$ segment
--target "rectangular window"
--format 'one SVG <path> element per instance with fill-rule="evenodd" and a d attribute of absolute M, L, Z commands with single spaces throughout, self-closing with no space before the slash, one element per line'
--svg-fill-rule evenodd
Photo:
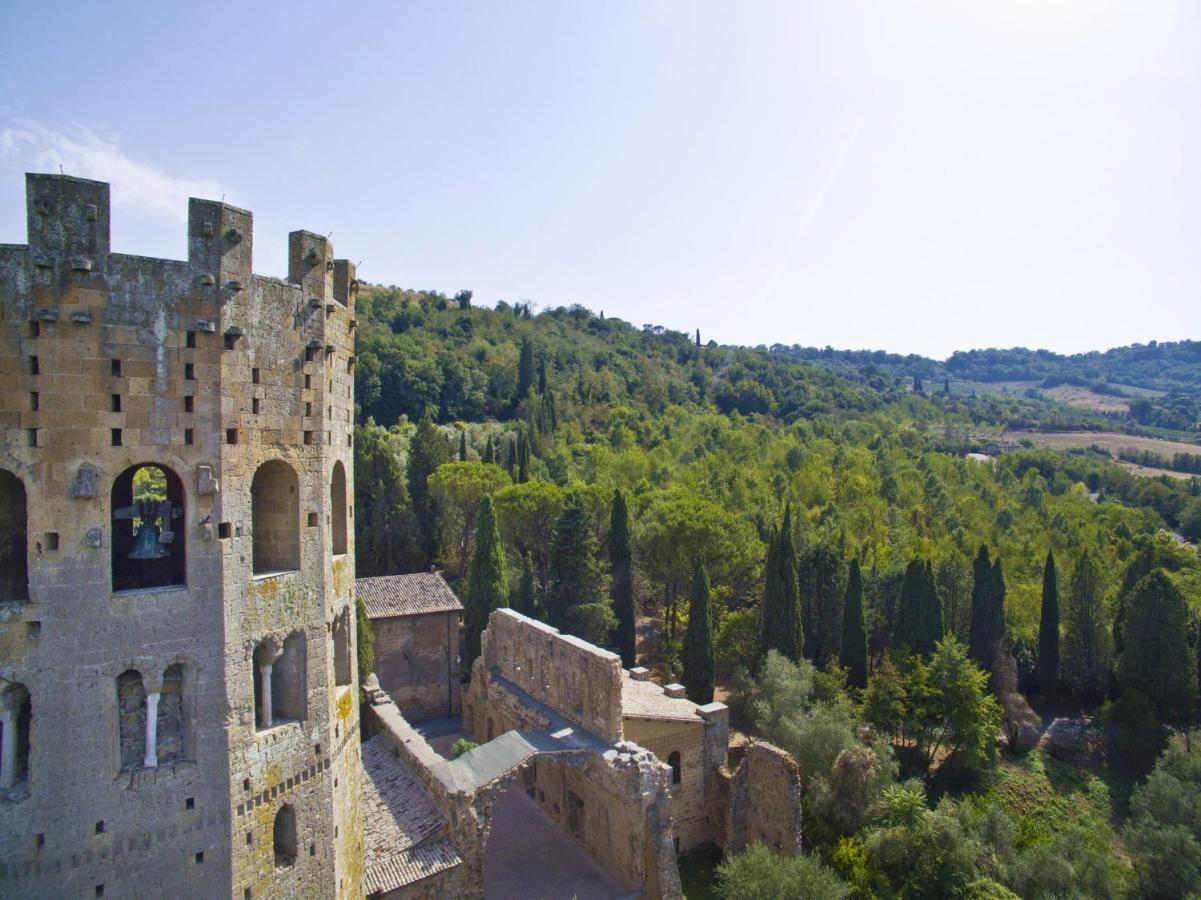
<path fill-rule="evenodd" d="M 194 410 L 194 398 L 191 394 L 184 397 L 184 413 L 192 413 Z"/>
<path fill-rule="evenodd" d="M 311 374 L 304 374 L 304 389 L 311 389 Z"/>
<path fill-rule="evenodd" d="M 237 444 L 238 433 L 236 428 L 226 429 L 226 440 L 227 444 Z"/>
<path fill-rule="evenodd" d="M 186 348 L 196 348 L 196 331 L 186 331 Z"/>
<path fill-rule="evenodd" d="M 312 416 L 312 402 L 305 402 L 305 412 L 304 414 L 307 418 Z"/>
<path fill-rule="evenodd" d="M 303 431 L 303 443 L 306 445 L 312 445 L 314 442 L 314 432 L 310 430 Z"/>
<path fill-rule="evenodd" d="M 188 362 L 185 366 L 185 371 L 184 378 L 187 380 L 195 380 L 194 368 L 194 364 Z"/>
<path fill-rule="evenodd" d="M 310 512 L 307 517 L 308 527 L 317 527 L 319 523 L 318 513 L 314 512 Z"/>
<path fill-rule="evenodd" d="M 111 429 L 111 446 L 122 446 L 122 429 L 118 428 Z"/>
<path fill-rule="evenodd" d="M 113 394 L 111 397 L 111 412 L 121 412 L 122 403 L 120 394 Z"/>
<path fill-rule="evenodd" d="M 59 534 L 56 532 L 45 533 L 45 543 L 47 551 L 57 551 L 59 548 Z"/>
<path fill-rule="evenodd" d="M 252 384 L 260 384 L 260 369 L 256 367 L 257 368 L 252 368 Z"/>
<path fill-rule="evenodd" d="M 232 531 L 231 523 L 227 522 L 223 522 L 218 524 L 218 537 L 222 539 L 227 539 L 231 537 Z M 248 780 L 244 782 L 244 789 L 249 791 L 249 783 Z"/>
<path fill-rule="evenodd" d="M 29 337 L 35 339 L 40 336 L 40 323 L 36 321 L 29 322 Z"/>
<path fill-rule="evenodd" d="M 33 412 L 39 410 L 40 406 L 39 392 L 30 392 L 29 399 L 30 397 L 30 408 Z"/>
<path fill-rule="evenodd" d="M 184 431 L 184 441 L 185 445 L 193 445 L 194 441 L 194 432 L 192 428 L 185 428 Z"/>
<path fill-rule="evenodd" d="M 38 429 L 28 429 L 28 443 L 30 447 L 38 447 Z"/>
<path fill-rule="evenodd" d="M 40 372 L 40 364 L 38 356 L 30 356 L 28 359 L 28 367 L 30 375 L 38 375 Z"/>
<path fill-rule="evenodd" d="M 237 339 L 235 335 L 225 334 L 224 337 L 224 350 L 230 351 L 235 348 Z"/>
<path fill-rule="evenodd" d="M 257 415 L 260 411 L 260 402 L 259 398 L 252 398 L 252 413 Z"/>
<path fill-rule="evenodd" d="M 120 359 L 113 359 L 111 362 L 111 376 L 120 377 L 122 373 L 122 363 Z"/>

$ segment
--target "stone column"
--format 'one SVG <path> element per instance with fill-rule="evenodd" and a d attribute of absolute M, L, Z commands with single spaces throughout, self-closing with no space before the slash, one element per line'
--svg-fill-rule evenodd
<path fill-rule="evenodd" d="M 158 705 L 161 693 L 157 691 L 146 694 L 145 746 L 144 764 L 145 768 L 156 768 L 158 763 L 157 756 L 157 723 Z"/>
<path fill-rule="evenodd" d="M 261 723 L 260 728 L 269 728 L 273 726 L 271 676 L 274 665 L 282 655 L 283 649 L 269 639 L 259 646 L 254 655 L 255 660 L 258 664 L 258 671 L 257 675 L 260 679 L 260 703 L 259 716 Z"/>
<path fill-rule="evenodd" d="M 20 709 L 27 695 L 25 688 L 13 684 L 0 694 L 0 720 L 3 730 L 0 739 L 0 789 L 8 789 L 14 786 L 17 780 L 17 747 Z"/>

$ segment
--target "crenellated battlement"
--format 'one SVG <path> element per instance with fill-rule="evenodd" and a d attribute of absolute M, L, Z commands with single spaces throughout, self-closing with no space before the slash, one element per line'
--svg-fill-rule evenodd
<path fill-rule="evenodd" d="M 108 273 L 110 265 L 111 250 L 110 184 L 61 174 L 27 173 L 26 178 L 27 222 L 27 245 L 0 245 L 0 252 L 27 250 L 34 269 L 73 272 L 79 275 Z M 187 223 L 188 267 L 194 270 L 196 288 L 210 288 L 208 299 L 220 300 L 248 285 L 253 275 L 253 213 L 222 201 L 190 198 Z M 354 264 L 334 258 L 332 243 L 324 236 L 300 229 L 289 234 L 289 261 L 287 282 L 300 288 L 306 297 L 319 301 L 333 300 L 350 307 L 357 288 Z M 180 260 L 154 259 L 166 265 L 179 265 Z M 136 257 L 145 262 L 152 258 Z"/>

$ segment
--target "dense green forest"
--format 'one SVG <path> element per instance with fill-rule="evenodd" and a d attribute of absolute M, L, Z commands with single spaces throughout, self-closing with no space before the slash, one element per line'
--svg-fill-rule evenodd
<path fill-rule="evenodd" d="M 1196 648 L 1201 612 L 1201 560 L 1184 536 L 1201 537 L 1201 479 L 1137 478 L 1100 453 L 1020 449 L 988 462 L 965 456 L 1003 425 L 1087 427 L 1092 415 L 1035 396 L 943 391 L 938 367 L 925 374 L 876 359 L 827 365 L 798 353 L 702 344 L 698 335 L 628 324 L 576 306 L 535 313 L 525 304 L 473 309 L 470 294 L 363 289 L 357 302 L 356 561 L 360 576 L 440 566 L 465 601 L 467 657 L 472 657 L 489 610 L 505 604 L 609 647 L 684 683 L 698 702 L 717 693 L 731 703 L 738 725 L 794 754 L 804 776 L 808 858 L 792 867 L 749 854 L 722 862 L 714 883 L 724 896 L 986 897 L 1179 896 L 1201 889 L 1201 805 L 1172 799 L 1201 787 L 1201 755 L 1185 738 L 1201 716 Z M 1031 746 L 1046 719 L 1091 714 L 1107 738 L 1103 759 L 1071 764 Z M 1121 353 L 1123 374 L 1136 371 L 1139 359 Z M 1196 347 L 1169 344 L 1174 362 Z"/>

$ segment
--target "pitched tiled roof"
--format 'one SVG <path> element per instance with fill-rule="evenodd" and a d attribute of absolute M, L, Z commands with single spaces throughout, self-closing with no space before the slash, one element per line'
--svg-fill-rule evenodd
<path fill-rule="evenodd" d="M 364 772 L 361 797 L 364 825 L 365 859 L 365 891 L 369 895 L 390 891 L 459 865 L 463 861 L 445 835 L 446 820 L 423 785 L 391 752 L 383 736 L 376 736 L 362 745 L 362 764 Z"/>
<path fill-rule="evenodd" d="M 443 612 L 462 611 L 463 605 L 438 572 L 433 572 L 363 578 L 356 579 L 356 594 L 363 599 L 370 619 Z"/>

